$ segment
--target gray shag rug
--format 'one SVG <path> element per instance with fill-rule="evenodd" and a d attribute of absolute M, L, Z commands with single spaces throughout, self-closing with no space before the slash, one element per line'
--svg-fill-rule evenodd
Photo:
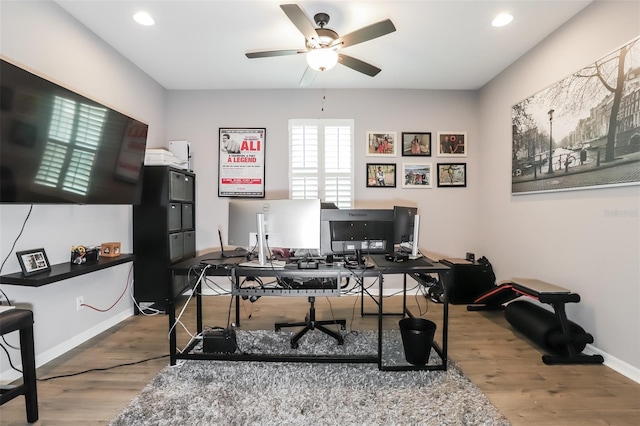
<path fill-rule="evenodd" d="M 110 422 L 111 426 L 132 425 L 381 425 L 510 425 L 508 421 L 476 386 L 471 383 L 454 363 L 449 361 L 447 371 L 379 371 L 376 364 L 330 363 L 302 363 L 187 360 L 181 365 L 165 367 L 119 415 Z M 346 333 L 344 345 L 336 345 L 335 340 L 317 331 L 308 332 L 300 341 L 299 349 L 290 349 L 289 340 L 295 333 L 283 331 L 237 331 L 238 352 L 255 353 L 357 355 L 375 354 L 377 346 L 377 332 Z M 383 365 L 406 364 L 400 333 L 384 331 Z M 428 364 L 437 363 L 433 350 Z"/>

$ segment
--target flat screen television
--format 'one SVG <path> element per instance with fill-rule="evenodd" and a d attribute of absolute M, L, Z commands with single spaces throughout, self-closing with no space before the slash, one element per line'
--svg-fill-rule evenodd
<path fill-rule="evenodd" d="M 321 255 L 351 255 L 359 251 L 366 253 L 387 253 L 389 245 L 393 246 L 392 242 L 393 234 L 393 210 L 389 209 L 321 209 Z"/>
<path fill-rule="evenodd" d="M 32 73 L 4 60 L 0 61 L 0 202 L 30 204 L 38 203 L 55 204 L 135 204 L 139 202 L 142 167 L 146 148 L 148 125 Z"/>

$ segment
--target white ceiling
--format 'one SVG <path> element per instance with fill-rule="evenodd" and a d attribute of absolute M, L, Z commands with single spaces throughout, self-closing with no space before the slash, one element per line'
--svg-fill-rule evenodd
<path fill-rule="evenodd" d="M 164 87 L 168 89 L 272 89 L 297 88 L 307 65 L 304 55 L 249 59 L 244 54 L 248 51 L 304 48 L 304 38 L 280 8 L 280 4 L 296 2 L 311 18 L 318 12 L 328 13 L 331 18 L 327 27 L 342 35 L 383 19 L 392 19 L 397 31 L 382 37 L 345 48 L 344 53 L 383 69 L 376 77 L 370 77 L 338 64 L 334 69 L 319 73 L 310 88 L 478 89 L 589 4 L 592 0 L 513 0 L 509 1 L 459 0 L 399 0 L 391 1 L 369 0 L 282 1 L 260 0 L 202 0 L 196 1 L 160 0 L 150 1 L 56 0 L 58 4 Z M 514 21 L 507 27 L 495 28 L 490 25 L 494 15 L 505 10 L 514 15 Z M 155 26 L 143 27 L 133 21 L 132 14 L 143 9 L 155 18 Z"/>

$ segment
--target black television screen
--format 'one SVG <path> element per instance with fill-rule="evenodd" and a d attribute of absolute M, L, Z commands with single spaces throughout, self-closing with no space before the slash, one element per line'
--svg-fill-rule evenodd
<path fill-rule="evenodd" d="M 95 204 L 136 204 L 139 199 L 142 168 L 146 145 L 148 125 L 45 79 L 1 59 L 0 67 L 0 203 Z"/>

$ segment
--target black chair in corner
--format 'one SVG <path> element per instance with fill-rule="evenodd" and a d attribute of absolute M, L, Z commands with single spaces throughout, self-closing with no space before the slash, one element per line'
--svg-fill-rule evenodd
<path fill-rule="evenodd" d="M 346 329 L 346 319 L 332 320 L 325 320 L 317 321 L 315 317 L 315 296 L 309 296 L 308 300 L 310 304 L 310 309 L 303 322 L 285 323 L 275 323 L 275 330 L 279 332 L 282 327 L 305 327 L 290 339 L 292 349 L 298 349 L 298 342 L 308 331 L 316 329 L 336 339 L 339 345 L 344 344 L 344 339 L 341 334 L 324 326 L 327 325 L 339 324 L 342 330 Z"/>
<path fill-rule="evenodd" d="M 0 313 L 0 335 L 4 335 L 15 331 L 19 331 L 19 335 L 22 365 L 22 373 L 23 377 L 21 385 L 4 388 L 0 391 L 0 406 L 20 395 L 24 395 L 25 399 L 27 421 L 32 424 L 38 420 L 38 407 L 36 383 L 36 378 L 35 355 L 33 333 L 33 313 L 31 310 L 15 308 Z"/>

